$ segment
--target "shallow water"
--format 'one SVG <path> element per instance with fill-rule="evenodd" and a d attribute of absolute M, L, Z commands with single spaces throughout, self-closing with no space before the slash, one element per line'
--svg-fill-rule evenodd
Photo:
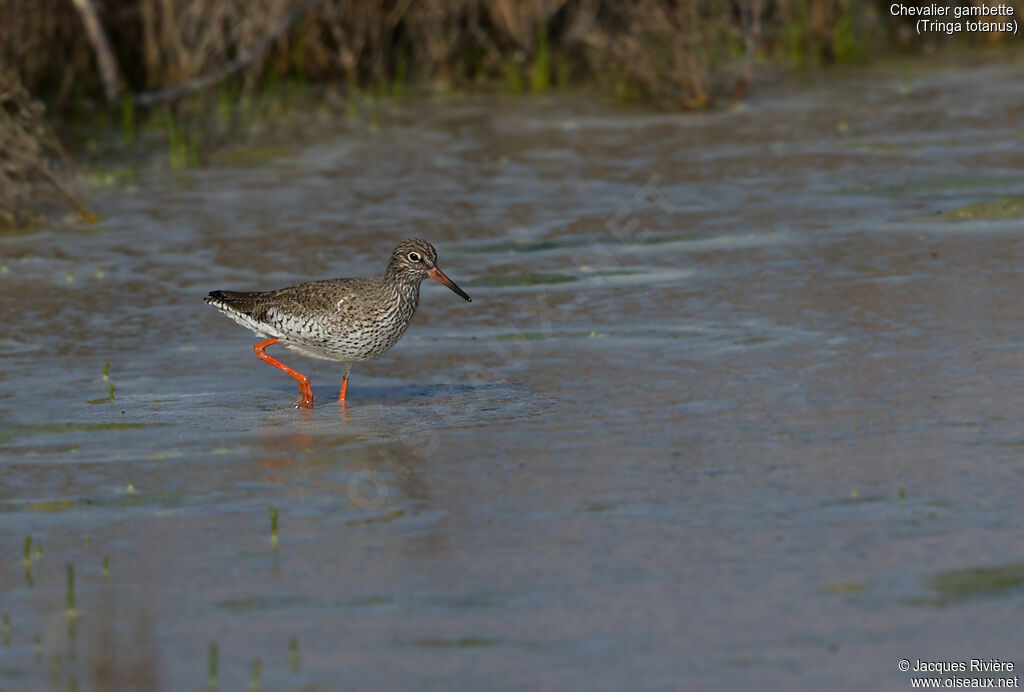
<path fill-rule="evenodd" d="M 898 659 L 1018 658 L 1024 581 L 1019 488 L 1024 481 L 1024 405 L 1019 298 L 1024 290 L 1024 87 L 1017 67 L 999 65 L 904 74 L 884 69 L 767 90 L 739 109 L 693 116 L 626 112 L 576 97 L 484 97 L 392 104 L 372 124 L 352 117 L 269 133 L 265 159 L 227 150 L 206 170 L 172 173 L 156 167 L 94 195 L 103 223 L 0 238 L 0 358 L 0 581 L 10 630 L 0 647 L 0 689 L 199 689 L 208 682 L 208 646 L 217 642 L 221 690 L 245 687 L 257 658 L 264 689 L 904 689 Z M 267 289 L 316 278 L 380 272 L 395 242 L 410 234 L 436 244 L 444 270 L 475 298 L 471 305 L 431 283 L 408 335 L 383 360 L 354 369 L 346 412 L 335 405 L 341 368 L 281 352 L 280 358 L 311 376 L 318 403 L 313 413 L 291 410 L 295 383 L 253 357 L 253 337 L 201 302 L 209 289 Z M 77 617 L 66 615 L 66 565 L 74 565 Z M 29 534 L 43 553 L 22 565 L 23 539 Z M 270 507 L 278 514 L 277 544 L 271 541 Z"/>

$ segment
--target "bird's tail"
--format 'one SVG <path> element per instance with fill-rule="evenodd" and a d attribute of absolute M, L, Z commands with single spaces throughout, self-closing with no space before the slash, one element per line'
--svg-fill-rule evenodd
<path fill-rule="evenodd" d="M 222 291 L 218 290 L 209 293 L 204 299 L 204 301 L 220 309 L 246 314 L 251 314 L 255 305 L 256 297 L 260 294 L 252 292 Z"/>
<path fill-rule="evenodd" d="M 260 309 L 259 298 L 264 294 L 257 292 L 213 291 L 204 298 L 205 302 L 217 308 L 220 312 L 239 324 L 264 337 L 280 337 L 273 328 L 265 322 L 265 312 Z"/>

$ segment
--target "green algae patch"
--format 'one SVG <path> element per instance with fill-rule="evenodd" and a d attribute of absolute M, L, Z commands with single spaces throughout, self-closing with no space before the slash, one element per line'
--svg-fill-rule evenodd
<path fill-rule="evenodd" d="M 242 613 L 284 609 L 308 603 L 308 599 L 304 597 L 292 596 L 294 597 L 282 597 L 270 598 L 260 597 L 240 599 L 229 599 L 216 602 L 214 607 L 234 613 Z"/>
<path fill-rule="evenodd" d="M 187 497 L 185 492 L 177 490 L 143 493 L 135 491 L 114 497 L 94 498 L 83 498 L 31 501 L 13 501 L 0 504 L 0 513 L 37 513 L 54 514 L 79 509 L 123 508 L 157 506 L 167 508 L 181 506 Z"/>
<path fill-rule="evenodd" d="M 361 526 L 384 523 L 389 523 L 397 520 L 405 516 L 405 510 L 395 510 L 380 516 L 349 520 L 345 522 L 345 526 Z"/>
<path fill-rule="evenodd" d="M 1024 183 L 1024 176 L 972 176 L 968 177 L 954 177 L 920 180 L 882 188 L 881 193 L 897 197 L 927 195 L 958 191 L 985 190 L 1014 187 Z"/>
<path fill-rule="evenodd" d="M 902 599 L 900 602 L 907 605 L 919 607 L 929 607 L 939 609 L 944 609 L 950 606 L 950 602 L 948 599 L 935 597 L 929 598 L 918 598 Z"/>
<path fill-rule="evenodd" d="M 390 605 L 394 603 L 394 599 L 386 596 L 371 596 L 357 599 L 352 602 L 353 605 L 359 607 L 369 607 Z"/>
<path fill-rule="evenodd" d="M 24 507 L 23 511 L 38 513 L 55 514 L 64 512 L 73 509 L 76 505 L 75 500 L 60 500 L 58 501 L 45 501 L 32 503 Z"/>
<path fill-rule="evenodd" d="M 861 495 L 858 490 L 854 489 L 845 497 L 824 502 L 819 506 L 823 508 L 830 507 L 857 505 L 865 503 L 872 503 L 881 502 L 887 499 L 884 495 Z"/>
<path fill-rule="evenodd" d="M 525 243 L 510 241 L 486 245 L 478 248 L 478 252 L 493 253 L 520 253 L 539 252 L 563 248 L 581 244 L 580 242 L 574 243 L 568 242 L 540 241 Z"/>
<path fill-rule="evenodd" d="M 19 425 L 0 430 L 0 445 L 17 437 L 28 437 L 42 435 L 55 435 L 82 432 L 113 431 L 139 429 L 151 427 L 155 424 L 141 423 L 96 423 L 74 422 L 59 422 L 53 423 Z"/>
<path fill-rule="evenodd" d="M 552 338 L 563 339 L 586 338 L 602 338 L 608 336 L 608 334 L 594 331 L 584 332 L 572 332 L 563 331 L 559 332 L 515 332 L 498 335 L 492 339 L 498 342 L 542 340 Z M 633 332 L 622 336 L 637 336 L 638 332 Z M 660 333 L 651 332 L 652 335 L 665 336 Z"/>
<path fill-rule="evenodd" d="M 755 335 L 751 336 L 743 337 L 734 341 L 734 345 L 739 346 L 756 346 L 774 342 L 778 340 L 775 337 L 759 335 Z"/>
<path fill-rule="evenodd" d="M 139 492 L 135 490 L 119 498 L 115 502 L 87 500 L 82 503 L 88 506 L 93 506 L 97 505 L 104 506 L 137 507 L 142 506 L 178 507 L 183 505 L 187 496 L 186 492 L 178 490 L 150 492 Z"/>
<path fill-rule="evenodd" d="M 970 598 L 996 596 L 1024 585 L 1024 561 L 1000 566 L 972 568 L 939 572 L 928 579 L 929 586 L 946 598 L 952 600 L 964 600 Z"/>
<path fill-rule="evenodd" d="M 209 155 L 211 163 L 218 166 L 229 167 L 249 167 L 264 164 L 293 154 L 294 150 L 281 146 L 244 146 L 215 151 Z"/>
<path fill-rule="evenodd" d="M 93 431 L 137 429 L 151 427 L 146 423 L 92 423 L 65 422 L 61 423 L 37 424 L 14 427 L 14 431 L 36 434 L 60 434 L 70 432 L 84 432 Z"/>
<path fill-rule="evenodd" d="M 501 645 L 503 641 L 499 639 L 494 639 L 478 637 L 465 637 L 452 639 L 442 638 L 425 638 L 414 640 L 413 643 L 416 647 L 423 648 L 439 649 L 448 648 L 469 648 L 488 647 Z"/>
<path fill-rule="evenodd" d="M 1024 218 L 1024 198 L 1016 197 L 1006 197 L 995 201 L 974 204 L 961 207 L 949 211 L 942 215 L 942 220 L 953 221 L 984 220 L 999 220 Z"/>
<path fill-rule="evenodd" d="M 510 341 L 533 340 L 539 340 L 547 338 L 550 335 L 540 332 L 513 332 L 515 333 L 502 334 L 495 337 L 495 341 Z"/>
<path fill-rule="evenodd" d="M 563 274 L 549 273 L 523 273 L 491 276 L 478 279 L 470 285 L 489 287 L 517 287 L 558 284 L 576 281 L 575 277 Z"/>

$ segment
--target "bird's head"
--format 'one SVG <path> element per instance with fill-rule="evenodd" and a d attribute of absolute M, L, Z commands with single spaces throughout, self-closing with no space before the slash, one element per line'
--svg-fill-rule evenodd
<path fill-rule="evenodd" d="M 417 238 L 406 238 L 393 251 L 388 267 L 387 274 L 408 282 L 419 282 L 426 278 L 431 278 L 446 286 L 467 301 L 472 299 L 437 267 L 437 253 L 434 247 L 427 241 Z"/>

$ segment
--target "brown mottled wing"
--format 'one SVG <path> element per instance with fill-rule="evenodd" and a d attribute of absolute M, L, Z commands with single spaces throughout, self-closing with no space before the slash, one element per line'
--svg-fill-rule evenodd
<path fill-rule="evenodd" d="M 261 336 L 279 338 L 284 345 L 311 357 L 350 362 L 375 358 L 386 352 L 403 333 L 415 308 L 415 294 L 408 301 L 400 302 L 397 295 L 387 294 L 383 279 L 339 279 L 310 282 L 274 291 L 250 293 L 219 291 L 213 292 L 206 300 L 234 320 Z M 406 305 L 407 315 L 399 315 L 401 305 Z"/>
<path fill-rule="evenodd" d="M 353 279 L 335 279 L 309 282 L 278 290 L 258 294 L 253 304 L 252 317 L 262 322 L 271 323 L 282 320 L 305 322 L 312 321 L 322 325 L 344 323 L 356 317 L 358 306 L 367 297 L 363 283 L 369 284 L 373 280 Z"/>

